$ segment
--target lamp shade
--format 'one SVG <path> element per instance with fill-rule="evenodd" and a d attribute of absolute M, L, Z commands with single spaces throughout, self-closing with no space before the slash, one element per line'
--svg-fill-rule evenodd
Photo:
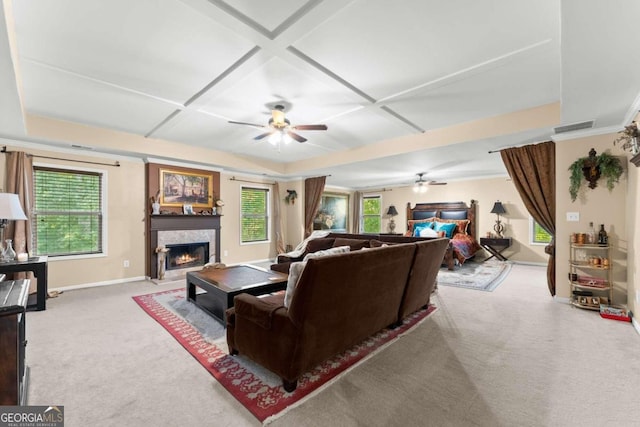
<path fill-rule="evenodd" d="M 398 213 L 394 205 L 390 205 L 387 212 L 387 215 L 391 216 L 395 216 L 399 214 Z"/>
<path fill-rule="evenodd" d="M 17 194 L 7 193 L 0 193 L 0 219 L 13 220 L 28 220 L 23 210 Z"/>
<path fill-rule="evenodd" d="M 500 214 L 505 214 L 506 212 L 505 208 L 504 207 L 500 201 L 496 201 L 498 202 L 495 202 L 493 207 L 491 211 L 491 213 Z"/>

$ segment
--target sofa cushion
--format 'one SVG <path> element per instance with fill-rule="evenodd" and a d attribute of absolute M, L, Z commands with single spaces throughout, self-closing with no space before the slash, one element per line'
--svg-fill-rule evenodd
<path fill-rule="evenodd" d="M 369 240 L 358 239 L 340 238 L 336 238 L 333 247 L 345 246 L 349 246 L 351 251 L 355 251 L 363 248 L 364 247 L 369 247 Z"/>
<path fill-rule="evenodd" d="M 335 238 L 320 238 L 316 239 L 313 239 L 308 242 L 306 248 L 306 253 L 311 253 L 319 251 L 328 249 L 334 247 Z"/>
<path fill-rule="evenodd" d="M 290 264 L 286 291 L 285 292 L 284 305 L 287 309 L 290 304 L 298 282 L 308 259 L 318 258 L 326 256 L 349 252 L 350 250 L 349 246 L 342 246 L 328 249 L 307 254 L 304 258 L 302 262 L 295 262 Z"/>
<path fill-rule="evenodd" d="M 309 259 L 338 254 L 341 253 L 345 253 L 350 251 L 350 246 L 337 246 L 339 247 L 334 247 L 324 250 L 313 252 L 308 254 L 304 256 L 303 262 L 309 261 Z"/>

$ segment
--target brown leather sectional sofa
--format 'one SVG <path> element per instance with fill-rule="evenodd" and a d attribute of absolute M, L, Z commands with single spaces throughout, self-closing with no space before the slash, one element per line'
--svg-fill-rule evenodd
<path fill-rule="evenodd" d="M 288 309 L 284 307 L 284 295 L 261 298 L 246 294 L 235 296 L 234 307 L 227 311 L 227 340 L 230 354 L 242 354 L 282 377 L 285 390 L 293 392 L 301 375 L 325 360 L 344 351 L 386 327 L 399 325 L 403 318 L 428 304 L 444 253 L 448 246 L 448 239 L 434 239 L 415 243 L 399 244 L 309 259 L 300 277 Z"/>
<path fill-rule="evenodd" d="M 305 255 L 334 247 L 345 246 L 350 246 L 351 250 L 358 250 L 364 247 L 376 247 L 385 244 L 410 243 L 428 240 L 433 240 L 432 238 L 410 237 L 398 235 L 370 234 L 330 233 L 327 237 L 310 240 L 307 245 L 303 254 L 298 257 L 292 258 L 285 255 L 278 255 L 276 263 L 271 265 L 271 270 L 281 272 L 285 274 L 289 272 L 289 267 L 292 262 L 302 261 Z M 454 266 L 453 249 L 449 244 L 444 253 L 442 264 L 447 265 L 449 270 L 453 270 Z"/>

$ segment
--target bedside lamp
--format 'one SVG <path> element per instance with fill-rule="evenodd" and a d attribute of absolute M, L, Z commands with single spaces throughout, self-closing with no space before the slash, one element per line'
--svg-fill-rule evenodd
<path fill-rule="evenodd" d="M 496 223 L 494 226 L 494 229 L 498 237 L 501 238 L 503 237 L 502 234 L 504 231 L 505 226 L 501 223 L 500 218 L 500 214 L 504 214 L 507 212 L 506 211 L 504 207 L 500 201 L 496 201 L 498 202 L 495 202 L 491 212 L 497 214 L 497 218 Z"/>
<path fill-rule="evenodd" d="M 390 218 L 389 225 L 388 223 L 390 233 L 393 233 L 395 229 L 395 224 L 394 219 L 393 217 L 398 215 L 398 213 L 394 205 L 390 205 L 388 209 L 387 214 Z"/>
<path fill-rule="evenodd" d="M 4 230 L 9 220 L 27 220 L 21 205 L 17 194 L 7 193 L 0 193 L 0 245 L 3 249 L 2 261 L 13 261 L 16 255 L 15 250 L 7 251 L 9 253 L 5 253 L 5 249 L 11 247 L 4 248 L 3 244 L 4 240 Z"/>

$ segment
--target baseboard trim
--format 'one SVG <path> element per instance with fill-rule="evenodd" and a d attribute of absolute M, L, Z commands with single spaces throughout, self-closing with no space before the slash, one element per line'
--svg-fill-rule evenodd
<path fill-rule="evenodd" d="M 545 267 L 549 264 L 545 262 L 542 263 L 538 262 L 520 261 L 511 261 L 515 264 L 524 265 L 536 266 Z"/>
<path fill-rule="evenodd" d="M 58 292 L 66 291 L 70 291 L 88 288 L 98 287 L 103 286 L 107 286 L 131 282 L 143 281 L 149 279 L 145 276 L 138 276 L 140 277 L 135 277 L 119 279 L 107 281 L 80 284 L 54 288 L 49 289 L 52 291 L 60 291 Z"/>
<path fill-rule="evenodd" d="M 635 317 L 632 317 L 632 321 L 631 319 L 632 325 L 638 334 L 640 335 L 640 322 L 637 321 Z"/>

